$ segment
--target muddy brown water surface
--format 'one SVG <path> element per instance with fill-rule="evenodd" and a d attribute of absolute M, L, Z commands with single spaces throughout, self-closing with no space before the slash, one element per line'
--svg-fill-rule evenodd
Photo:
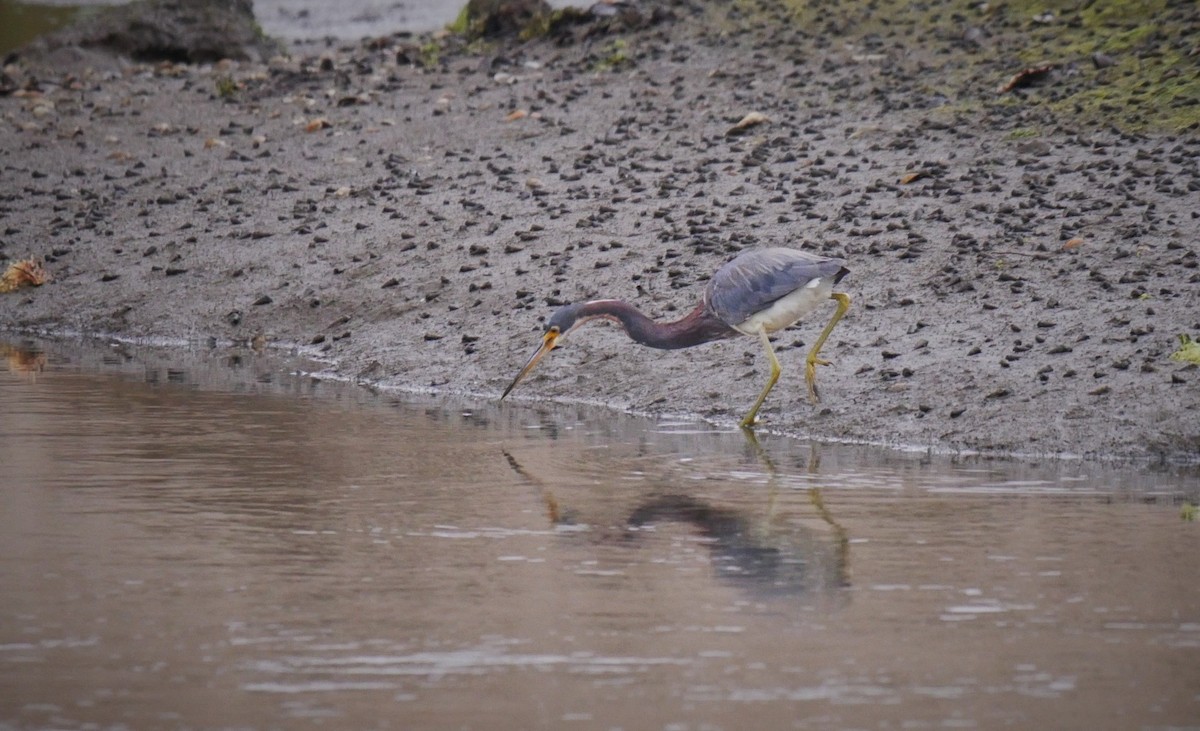
<path fill-rule="evenodd" d="M 506 405 L 370 392 L 302 375 L 305 366 L 227 350 L 163 351 L 140 347 L 26 343 L 5 345 L 8 366 L 0 374 L 0 728 L 811 728 L 1180 727 L 1200 719 L 1200 590 L 1192 571 L 1200 533 L 1180 512 L 1198 493 L 1195 471 L 1119 468 L 1095 463 L 982 461 L 763 437 L 760 442 L 691 421 L 645 420 L 582 407 Z"/>

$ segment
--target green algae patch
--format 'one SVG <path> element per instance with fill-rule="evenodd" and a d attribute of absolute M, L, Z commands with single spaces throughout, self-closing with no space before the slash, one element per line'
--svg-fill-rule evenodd
<path fill-rule="evenodd" d="M 1181 334 L 1178 336 L 1181 343 L 1179 349 L 1170 356 L 1171 360 L 1175 361 L 1200 365 L 1200 341 L 1194 341 L 1188 334 Z"/>
<path fill-rule="evenodd" d="M 633 63 L 629 53 L 629 46 L 626 40 L 619 38 L 611 41 L 604 50 L 604 55 L 596 63 L 594 68 L 598 71 L 612 71 Z"/>

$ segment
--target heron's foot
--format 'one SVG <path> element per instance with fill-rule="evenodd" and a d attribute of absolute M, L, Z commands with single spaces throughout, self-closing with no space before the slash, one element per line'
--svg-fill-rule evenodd
<path fill-rule="evenodd" d="M 806 381 L 808 388 L 810 402 L 814 405 L 820 403 L 820 400 L 815 381 L 816 377 L 816 366 L 821 365 L 831 365 L 831 361 L 826 360 L 814 357 L 810 357 L 806 362 Z"/>
<path fill-rule="evenodd" d="M 752 412 L 745 417 L 739 422 L 739 426 L 743 429 L 752 429 L 759 421 L 756 412 Z"/>

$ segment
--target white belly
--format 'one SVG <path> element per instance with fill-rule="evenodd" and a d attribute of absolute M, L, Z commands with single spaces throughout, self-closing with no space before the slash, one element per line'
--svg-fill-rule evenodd
<path fill-rule="evenodd" d="M 734 327 L 740 332 L 750 335 L 755 335 L 762 331 L 770 333 L 786 328 L 829 300 L 833 290 L 833 282 L 831 278 L 818 278 L 812 280 L 807 284 L 774 302 L 769 308 L 753 315 Z"/>

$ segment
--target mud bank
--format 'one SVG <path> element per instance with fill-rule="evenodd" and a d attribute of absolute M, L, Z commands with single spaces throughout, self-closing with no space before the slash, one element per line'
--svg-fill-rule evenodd
<path fill-rule="evenodd" d="M 342 373 L 374 383 L 496 398 L 536 343 L 541 323 L 560 302 L 618 296 L 661 319 L 686 315 L 717 266 L 746 248 L 783 245 L 844 257 L 852 273 L 842 284 L 855 303 L 826 346 L 819 407 L 807 403 L 801 359 L 827 316 L 813 317 L 775 339 L 785 374 L 763 409 L 765 428 L 807 436 L 984 451 L 1185 459 L 1200 456 L 1200 368 L 1170 359 L 1182 332 L 1200 336 L 1200 135 L 1185 115 L 1158 129 L 1065 113 L 1054 103 L 1103 77 L 1102 63 L 1081 56 L 1003 95 L 996 89 L 1026 65 L 1012 39 L 1037 20 L 967 17 L 958 36 L 806 27 L 778 8 L 679 3 L 638 23 L 579 23 L 542 37 L 483 40 L 395 35 L 340 47 L 301 49 L 266 62 L 50 64 L 18 59 L 6 69 L 0 141 L 0 262 L 41 256 L 53 281 L 0 297 L 0 328 L 13 331 L 70 332 L 304 345 L 333 360 Z M 768 364 L 750 337 L 669 353 L 635 347 L 615 328 L 594 324 L 577 333 L 514 394 L 512 408 L 529 408 L 535 400 L 587 400 L 647 414 L 690 413 L 732 426 L 760 390 Z M 736 135 L 729 128 L 752 110 L 770 120 Z"/>

